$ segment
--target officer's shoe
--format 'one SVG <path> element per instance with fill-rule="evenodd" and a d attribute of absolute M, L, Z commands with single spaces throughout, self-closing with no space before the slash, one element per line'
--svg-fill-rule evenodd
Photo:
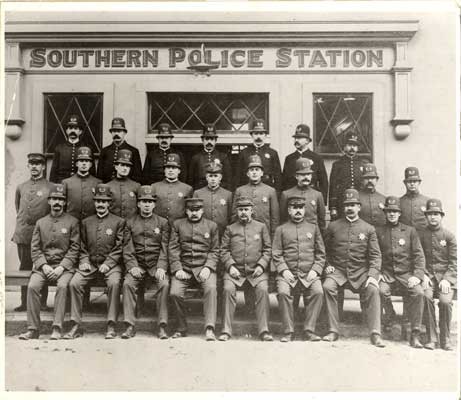
<path fill-rule="evenodd" d="M 134 337 L 136 333 L 133 325 L 129 324 L 127 324 L 127 328 L 126 328 L 125 332 L 122 333 L 121 338 L 124 339 L 128 339 Z"/>
<path fill-rule="evenodd" d="M 285 334 L 285 335 L 281 337 L 280 342 L 286 343 L 292 341 L 293 341 L 293 333 L 289 333 Z"/>
<path fill-rule="evenodd" d="M 215 341 L 216 339 L 215 332 L 214 334 L 214 329 L 211 327 L 207 327 L 205 333 L 205 337 L 206 341 Z"/>
<path fill-rule="evenodd" d="M 419 332 L 415 331 L 413 331 L 411 335 L 410 342 L 411 347 L 418 349 L 422 349 L 423 347 L 419 337 Z"/>
<path fill-rule="evenodd" d="M 106 336 L 105 334 L 105 339 L 114 339 L 116 336 L 115 328 L 113 323 L 108 323 L 107 327 Z"/>
<path fill-rule="evenodd" d="M 82 330 L 80 329 L 80 325 L 76 323 L 77 324 L 74 324 L 70 331 L 63 336 L 63 339 L 69 340 L 77 338 L 82 336 L 83 334 Z"/>
<path fill-rule="evenodd" d="M 218 340 L 221 341 L 229 341 L 231 337 L 230 336 L 230 335 L 226 333 L 222 333 L 219 337 Z"/>
<path fill-rule="evenodd" d="M 445 342 L 441 343 L 441 348 L 446 351 L 452 351 L 453 349 L 453 347 L 449 339 L 446 339 Z"/>
<path fill-rule="evenodd" d="M 265 331 L 267 332 L 263 332 L 260 336 L 261 341 L 267 342 L 271 342 L 273 341 L 273 337 L 272 336 L 269 332 Z"/>
<path fill-rule="evenodd" d="M 322 340 L 328 342 L 332 342 L 337 341 L 339 336 L 338 333 L 334 332 L 329 332 L 328 334 L 322 337 Z"/>
<path fill-rule="evenodd" d="M 321 337 L 320 337 L 313 332 L 309 330 L 306 330 L 304 333 L 304 339 L 305 341 L 309 341 L 316 342 L 321 341 Z"/>
<path fill-rule="evenodd" d="M 28 329 L 27 332 L 23 333 L 24 334 L 19 335 L 19 339 L 22 340 L 38 339 L 39 338 L 39 334 L 38 330 L 30 329 Z"/>
<path fill-rule="evenodd" d="M 427 342 L 424 346 L 424 348 L 430 350 L 434 350 L 435 348 L 435 343 L 433 342 Z"/>
<path fill-rule="evenodd" d="M 372 344 L 377 347 L 382 348 L 386 347 L 385 346 L 385 345 L 381 338 L 381 335 L 376 333 L 373 333 L 370 338 Z"/>
<path fill-rule="evenodd" d="M 177 331 L 170 337 L 173 339 L 175 339 L 185 337 L 187 336 L 187 333 L 184 331 Z"/>
<path fill-rule="evenodd" d="M 164 325 L 160 325 L 158 332 L 158 338 L 162 340 L 168 339 L 168 334 L 167 336 L 166 330 Z"/>
<path fill-rule="evenodd" d="M 61 339 L 62 335 L 61 334 L 61 329 L 57 326 L 53 326 L 52 328 L 52 332 L 50 336 L 50 340 L 57 340 Z"/>

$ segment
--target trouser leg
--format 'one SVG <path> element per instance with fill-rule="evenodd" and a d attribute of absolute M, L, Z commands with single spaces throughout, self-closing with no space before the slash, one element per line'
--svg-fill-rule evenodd
<path fill-rule="evenodd" d="M 222 332 L 232 336 L 232 324 L 234 317 L 235 310 L 237 301 L 237 292 L 235 283 L 230 280 L 226 279 L 223 284 L 223 317 L 222 315 L 223 325 Z"/>
<path fill-rule="evenodd" d="M 40 326 L 40 293 L 43 287 L 43 286 L 47 284 L 45 275 L 41 272 L 33 272 L 30 278 L 27 288 L 27 311 L 28 329 L 39 330 Z"/>
<path fill-rule="evenodd" d="M 329 332 L 339 333 L 339 324 L 338 305 L 337 300 L 338 290 L 338 286 L 339 286 L 335 280 L 327 277 L 323 284 L 324 297 L 326 306 L 328 324 L 329 326 Z"/>
<path fill-rule="evenodd" d="M 316 324 L 322 308 L 323 304 L 324 297 L 324 293 L 320 279 L 318 279 L 311 284 L 308 288 L 303 290 L 304 292 L 305 316 L 304 325 L 303 327 L 304 331 L 308 331 L 315 332 Z"/>
<path fill-rule="evenodd" d="M 371 283 L 366 288 L 364 283 L 360 289 L 360 296 L 363 302 L 365 309 L 367 324 L 370 335 L 374 333 L 381 335 L 381 306 L 379 289 Z"/>
<path fill-rule="evenodd" d="M 190 285 L 190 280 L 185 281 L 177 279 L 174 275 L 171 281 L 170 297 L 173 306 L 173 310 L 177 321 L 177 330 L 181 332 L 187 332 L 187 325 L 185 303 L 184 299 L 185 293 L 186 288 Z"/>
<path fill-rule="evenodd" d="M 268 325 L 270 309 L 269 297 L 268 288 L 268 282 L 269 281 L 265 280 L 260 282 L 254 287 L 256 303 L 255 305 L 256 311 L 256 316 L 258 327 L 258 334 L 260 335 L 265 332 L 269 332 L 269 327 Z"/>
<path fill-rule="evenodd" d="M 33 266 L 31 258 L 31 249 L 30 245 L 24 244 L 17 244 L 17 249 L 18 257 L 20 262 L 19 269 L 21 271 L 31 271 Z M 28 286 L 21 286 L 21 306 L 26 308 L 27 304 L 27 298 Z"/>
<path fill-rule="evenodd" d="M 424 294 L 421 285 L 417 285 L 412 288 L 407 288 L 407 306 L 411 328 L 412 331 L 421 331 L 421 325 L 423 316 L 424 308 Z"/>
<path fill-rule="evenodd" d="M 282 327 L 284 334 L 294 333 L 294 319 L 293 302 L 292 287 L 285 280 L 279 279 L 277 281 L 277 297 L 279 305 L 280 314 L 282 319 Z"/>
<path fill-rule="evenodd" d="M 391 295 L 392 295 L 391 286 L 389 283 L 380 280 L 379 285 L 379 290 L 381 299 L 381 303 L 384 310 L 385 316 L 385 322 L 390 323 L 395 319 L 395 314 L 392 302 Z"/>
<path fill-rule="evenodd" d="M 107 318 L 108 323 L 113 321 L 113 323 L 117 322 L 119 312 L 120 304 L 120 300 L 121 272 L 115 271 L 105 276 L 105 281 L 107 286 L 108 292 L 107 294 L 108 298 L 108 302 L 107 307 L 108 311 Z"/>
<path fill-rule="evenodd" d="M 217 292 L 216 281 L 217 281 L 215 272 L 211 272 L 209 278 L 204 282 L 200 282 L 203 290 L 203 303 L 205 323 L 205 328 L 210 327 L 214 329 L 216 323 L 217 309 Z"/>
<path fill-rule="evenodd" d="M 430 287 L 424 290 L 424 296 L 423 300 L 424 304 L 423 318 L 423 322 L 426 328 L 426 334 L 428 342 L 437 342 L 437 331 L 435 310 L 435 306 L 433 298 L 433 289 Z"/>
<path fill-rule="evenodd" d="M 74 274 L 68 271 L 64 271 L 62 275 L 58 279 L 56 283 L 56 292 L 54 302 L 54 317 L 53 326 L 58 326 L 61 330 L 63 325 L 65 315 L 69 284 Z"/>
<path fill-rule="evenodd" d="M 76 323 L 80 324 L 82 320 L 82 307 L 83 297 L 86 285 L 94 278 L 94 274 L 88 276 L 84 276 L 77 271 L 72 278 L 69 284 L 69 288 L 71 297 L 71 320 Z"/>
<path fill-rule="evenodd" d="M 170 287 L 168 278 L 166 276 L 165 280 L 157 281 L 158 290 L 156 294 L 156 302 L 157 322 L 159 326 L 168 324 L 168 297 L 169 287 Z"/>
<path fill-rule="evenodd" d="M 439 301 L 438 305 L 439 309 L 439 320 L 440 336 L 440 340 L 441 344 L 445 344 L 450 337 L 450 328 L 452 316 L 452 303 L 454 292 L 453 287 L 448 294 L 439 293 Z"/>
<path fill-rule="evenodd" d="M 124 322 L 134 326 L 136 319 L 135 315 L 136 303 L 136 294 L 143 278 L 135 278 L 131 273 L 126 273 L 123 284 L 122 290 L 123 298 L 123 302 Z"/>

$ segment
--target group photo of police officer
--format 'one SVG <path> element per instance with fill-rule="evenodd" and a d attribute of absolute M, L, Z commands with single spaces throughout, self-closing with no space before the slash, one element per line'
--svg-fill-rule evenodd
<path fill-rule="evenodd" d="M 203 148 L 191 157 L 189 162 L 173 145 L 174 135 L 169 123 L 158 124 L 158 146 L 149 148 L 143 164 L 138 149 L 129 144 L 124 118 L 113 118 L 110 130 L 112 143 L 101 150 L 97 164 L 92 149 L 82 143 L 83 126 L 79 115 L 71 115 L 65 124 L 66 142 L 55 147 L 48 180 L 45 154 L 31 152 L 25 162 L 31 178 L 17 186 L 15 200 L 17 216 L 14 237 L 20 262 L 19 269 L 32 271 L 28 287 L 21 287 L 21 302 L 15 310 L 27 312 L 27 330 L 18 337 L 24 341 L 40 337 L 40 312 L 47 309 L 48 285 L 56 286 L 51 340 L 74 339 L 83 335 L 82 323 L 91 285 L 100 281 L 106 286 L 107 310 L 106 339 L 134 337 L 139 306 L 146 290 L 155 294 L 156 334 L 161 340 L 188 336 L 188 312 L 186 292 L 189 288 L 200 288 L 203 306 L 203 331 L 207 341 L 229 341 L 232 337 L 238 290 L 243 291 L 246 305 L 254 308 L 259 340 L 267 342 L 275 340 L 270 328 L 270 287 L 274 283 L 279 310 L 280 342 L 295 341 L 295 314 L 299 300 L 303 299 L 302 340 L 335 342 L 340 338 L 340 311 L 345 289 L 358 293 L 371 344 L 379 348 L 385 347 L 382 331 L 388 331 L 397 321 L 392 297 L 402 296 L 404 317 L 410 325 L 409 345 L 414 348 L 453 350 L 450 335 L 453 304 L 457 288 L 457 255 L 455 235 L 443 227 L 444 210 L 436 192 L 425 196 L 419 191 L 422 179 L 417 166 L 402 165 L 403 194 L 381 194 L 376 189 L 380 174 L 373 162 L 359 155 L 359 138 L 353 128 L 344 133 L 343 156 L 333 163 L 329 177 L 322 157 L 311 149 L 311 129 L 305 124 L 299 124 L 293 134 L 294 151 L 286 157 L 282 166 L 277 150 L 269 145 L 265 120 L 255 119 L 250 130 L 252 142 L 238 154 L 238 162 L 234 168 L 228 155 L 217 150 L 218 134 L 213 123 L 205 124 L 201 137 Z M 66 311 L 70 307 L 71 329 L 64 333 L 63 327 Z M 123 313 L 123 332 L 116 330 L 121 309 Z M 318 321 L 324 317 L 326 330 L 319 332 Z"/>

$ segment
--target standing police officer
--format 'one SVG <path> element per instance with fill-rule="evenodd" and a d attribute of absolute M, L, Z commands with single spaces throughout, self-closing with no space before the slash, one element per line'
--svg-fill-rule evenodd
<path fill-rule="evenodd" d="M 376 166 L 371 163 L 364 164 L 361 179 L 361 188 L 359 191 L 359 198 L 361 202 L 361 207 L 359 217 L 375 227 L 380 226 L 384 226 L 386 223 L 386 217 L 383 211 L 385 196 L 376 191 L 376 185 L 379 178 L 377 172 Z"/>
<path fill-rule="evenodd" d="M 400 204 L 402 211 L 401 222 L 407 225 L 415 227 L 418 230 L 425 228 L 427 223 L 426 218 L 424 213 L 426 209 L 426 203 L 429 198 L 421 194 L 419 188 L 422 180 L 421 179 L 418 168 L 414 167 L 406 167 L 404 174 L 405 177 L 404 182 L 406 188 L 406 192 L 400 199 Z"/>

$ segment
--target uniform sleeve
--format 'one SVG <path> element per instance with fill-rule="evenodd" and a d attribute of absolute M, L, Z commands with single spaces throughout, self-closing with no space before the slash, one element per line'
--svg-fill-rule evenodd
<path fill-rule="evenodd" d="M 125 226 L 124 234 L 123 257 L 124 266 L 126 271 L 128 272 L 135 267 L 139 267 L 139 265 L 135 255 L 135 249 L 133 240 L 132 236 L 131 227 L 130 223 L 127 222 Z"/>
<path fill-rule="evenodd" d="M 443 279 L 448 280 L 455 287 L 457 283 L 457 246 L 456 237 L 451 232 L 447 232 L 447 241 L 448 263 L 448 268 L 444 275 L 443 274 Z"/>
<path fill-rule="evenodd" d="M 231 167 L 228 157 L 225 154 L 223 157 L 223 164 L 222 168 L 223 172 L 222 186 L 226 189 L 228 190 L 232 190 L 232 181 L 233 179 Z"/>
<path fill-rule="evenodd" d="M 148 185 L 152 183 L 153 183 L 152 175 L 151 158 L 151 152 L 149 149 L 146 154 L 146 155 L 142 172 L 142 182 L 144 185 Z"/>
<path fill-rule="evenodd" d="M 272 249 L 271 241 L 269 233 L 267 226 L 264 223 L 262 226 L 262 239 L 263 243 L 262 254 L 260 258 L 257 262 L 257 265 L 259 265 L 266 271 L 267 271 L 270 264 Z"/>
<path fill-rule="evenodd" d="M 111 270 L 113 268 L 118 264 L 119 264 L 123 256 L 123 252 L 125 243 L 126 233 L 126 223 L 124 219 L 118 223 L 117 227 L 117 231 L 115 233 L 115 241 L 114 245 L 104 261 L 104 264 L 108 266 Z"/>
<path fill-rule="evenodd" d="M 422 281 L 424 279 L 425 269 L 425 258 L 423 249 L 418 235 L 415 229 L 411 227 L 410 233 L 412 253 L 413 275 Z"/>
<path fill-rule="evenodd" d="M 287 190 L 289 185 L 289 183 L 288 183 L 290 178 L 289 173 L 289 156 L 287 156 L 284 161 L 284 163 L 282 173 L 282 179 L 281 186 L 282 184 L 281 190 Z"/>
<path fill-rule="evenodd" d="M 77 263 L 79 258 L 80 248 L 80 224 L 78 220 L 74 220 L 71 226 L 70 233 L 69 245 L 68 250 L 59 264 L 67 270 L 73 270 Z"/>
<path fill-rule="evenodd" d="M 215 271 L 217 270 L 217 265 L 219 258 L 220 249 L 219 238 L 219 233 L 217 225 L 214 221 L 210 230 L 211 236 L 211 245 L 205 262 L 204 267 L 208 267 L 210 270 Z"/>
<path fill-rule="evenodd" d="M 315 240 L 314 247 L 315 251 L 314 258 L 314 263 L 312 269 L 317 272 L 318 275 L 321 276 L 323 272 L 325 265 L 326 258 L 325 247 L 320 229 L 317 225 L 315 231 Z"/>
<path fill-rule="evenodd" d="M 38 271 L 44 264 L 48 264 L 46 258 L 42 250 L 41 241 L 41 230 L 40 223 L 36 223 L 33 232 L 31 243 L 31 257 L 33 264 L 33 268 Z"/>
<path fill-rule="evenodd" d="M 338 204 L 336 203 L 338 202 L 337 195 L 337 185 L 338 165 L 336 161 L 334 164 L 333 162 L 332 169 L 330 174 L 329 195 L 329 209 L 332 210 L 333 208 L 337 208 Z"/>
<path fill-rule="evenodd" d="M 273 155 L 274 165 L 274 187 L 275 189 L 279 194 L 282 189 L 282 174 L 280 161 L 278 153 L 275 150 Z"/>
<path fill-rule="evenodd" d="M 233 192 L 230 192 L 228 196 L 227 207 L 227 218 L 226 222 L 228 225 L 231 221 L 232 213 L 233 199 L 234 195 Z"/>
<path fill-rule="evenodd" d="M 380 274 L 382 261 L 382 257 L 375 229 L 371 226 L 368 237 L 368 247 L 367 251 L 368 255 L 369 267 L 368 276 L 374 278 L 378 281 Z"/>
<path fill-rule="evenodd" d="M 20 188 L 19 185 L 16 189 L 15 194 L 15 205 L 16 213 L 18 213 L 20 207 L 21 195 Z"/>
<path fill-rule="evenodd" d="M 285 191 L 281 193 L 280 200 L 280 219 L 281 223 L 284 223 L 288 221 L 287 199 L 287 195 Z"/>
<path fill-rule="evenodd" d="M 322 194 L 324 201 L 325 205 L 327 201 L 328 185 L 328 178 L 326 170 L 323 159 L 319 156 L 316 161 L 318 168 L 317 170 L 318 188 Z"/>
<path fill-rule="evenodd" d="M 198 169 L 199 161 L 197 156 L 199 155 L 195 154 L 192 158 L 188 169 L 187 178 L 187 183 L 193 187 L 195 187 L 195 180 L 199 178 L 198 175 Z"/>
<path fill-rule="evenodd" d="M 168 246 L 170 238 L 170 227 L 167 221 L 166 221 L 162 224 L 161 229 L 161 246 L 158 260 L 156 268 L 159 268 L 165 270 L 163 271 L 168 271 Z"/>
<path fill-rule="evenodd" d="M 320 192 L 319 195 L 317 199 L 317 212 L 318 226 L 323 237 L 325 233 L 326 225 L 326 211 L 325 206 L 324 199 L 323 195 Z"/>
<path fill-rule="evenodd" d="M 134 148 L 133 151 L 133 165 L 131 175 L 132 179 L 137 182 L 140 183 L 142 182 L 142 166 L 141 161 L 140 154 L 138 149 Z"/>
<path fill-rule="evenodd" d="M 104 183 L 105 181 L 105 174 L 104 167 L 106 163 L 107 151 L 106 153 L 105 149 L 102 149 L 100 155 L 97 171 L 97 177 L 103 181 Z"/>
<path fill-rule="evenodd" d="M 270 201 L 271 215 L 270 213 L 271 234 L 273 238 L 273 236 L 276 228 L 279 226 L 280 222 L 280 210 L 276 191 L 274 189 L 271 194 Z"/>
<path fill-rule="evenodd" d="M 88 248 L 87 247 L 87 239 L 88 241 L 86 230 L 85 222 L 81 222 L 80 239 L 80 251 L 79 264 L 83 264 L 85 263 L 90 264 Z"/>
<path fill-rule="evenodd" d="M 180 253 L 181 251 L 180 247 L 179 226 L 174 222 L 171 228 L 170 239 L 168 247 L 168 256 L 170 264 L 170 269 L 172 274 L 174 274 L 179 270 L 183 269 L 181 261 Z"/>
<path fill-rule="evenodd" d="M 57 183 L 59 166 L 60 162 L 60 156 L 59 151 L 56 151 L 60 148 L 58 147 L 55 151 L 53 157 L 52 165 L 50 170 L 50 174 L 49 181 L 52 182 Z"/>
<path fill-rule="evenodd" d="M 275 231 L 272 247 L 272 258 L 277 271 L 280 274 L 285 270 L 289 269 L 284 258 L 283 253 L 282 233 L 283 233 L 282 227 L 280 225 Z"/>
<path fill-rule="evenodd" d="M 221 260 L 223 264 L 225 271 L 229 271 L 230 267 L 236 264 L 236 262 L 233 258 L 231 252 L 230 246 L 231 242 L 231 231 L 230 226 L 227 226 L 223 235 L 221 243 Z"/>

